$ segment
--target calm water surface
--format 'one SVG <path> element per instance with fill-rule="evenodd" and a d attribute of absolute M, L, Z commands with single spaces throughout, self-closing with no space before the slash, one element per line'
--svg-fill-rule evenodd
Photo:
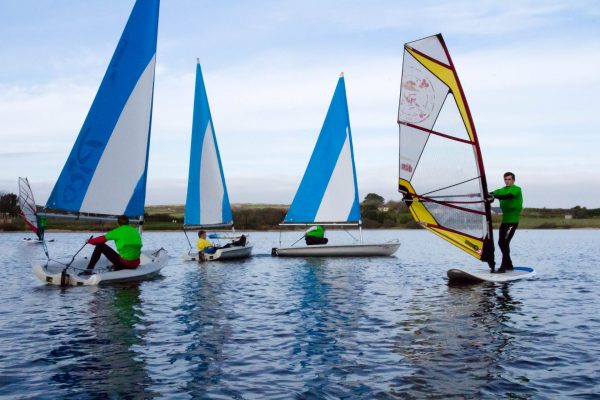
<path fill-rule="evenodd" d="M 270 249 L 278 243 L 279 233 L 251 232 L 255 256 L 242 262 L 184 263 L 179 257 L 188 247 L 183 233 L 144 233 L 145 247 L 165 247 L 173 257 L 159 278 L 141 283 L 62 289 L 42 284 L 31 274 L 31 262 L 45 258 L 40 245 L 23 242 L 24 233 L 0 234 L 0 398 L 282 398 L 569 398 L 600 398 L 600 251 L 600 230 L 518 231 L 512 243 L 515 264 L 535 266 L 539 274 L 535 279 L 505 284 L 481 284 L 463 287 L 449 287 L 444 275 L 448 268 L 479 263 L 423 230 L 411 231 L 366 231 L 366 241 L 399 238 L 403 244 L 395 257 L 356 259 L 297 259 L 271 258 Z M 66 257 L 80 247 L 89 233 L 48 233 L 52 258 Z M 332 241 L 346 240 L 343 232 L 329 234 Z M 297 238 L 290 232 L 287 243 Z"/>

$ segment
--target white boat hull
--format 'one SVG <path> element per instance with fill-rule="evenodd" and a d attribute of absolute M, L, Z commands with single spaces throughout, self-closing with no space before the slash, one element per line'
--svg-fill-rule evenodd
<path fill-rule="evenodd" d="M 249 257 L 251 254 L 253 246 L 233 246 L 227 248 L 219 249 L 213 254 L 202 254 L 203 261 L 210 261 L 225 260 L 240 259 Z M 184 261 L 199 261 L 199 256 L 198 251 L 193 250 L 183 256 Z"/>
<path fill-rule="evenodd" d="M 398 241 L 378 244 L 358 244 L 336 245 L 318 245 L 306 246 L 288 247 L 272 248 L 272 255 L 286 257 L 358 257 L 381 256 L 390 256 L 396 252 L 401 245 Z"/>
<path fill-rule="evenodd" d="M 167 251 L 163 249 L 158 250 L 142 251 L 140 258 L 141 264 L 135 269 L 112 271 L 106 270 L 110 263 L 103 255 L 96 265 L 93 275 L 79 275 L 86 269 L 89 259 L 77 259 L 73 263 L 67 270 L 64 280 L 62 274 L 65 265 L 54 261 L 44 264 L 34 264 L 32 268 L 35 275 L 43 282 L 54 285 L 71 285 L 75 286 L 86 285 L 96 285 L 103 283 L 119 282 L 141 280 L 150 278 L 158 274 L 162 268 L 166 266 L 168 262 L 169 256 Z"/>

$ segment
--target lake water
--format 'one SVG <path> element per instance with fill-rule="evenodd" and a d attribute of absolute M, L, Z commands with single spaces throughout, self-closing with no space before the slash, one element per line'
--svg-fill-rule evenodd
<path fill-rule="evenodd" d="M 278 245 L 278 232 L 250 232 L 255 256 L 242 262 L 184 263 L 179 257 L 188 247 L 183 233 L 148 232 L 144 234 L 145 247 L 165 247 L 173 257 L 159 278 L 141 283 L 111 286 L 62 288 L 42 284 L 31 273 L 31 261 L 45 259 L 40 245 L 23 242 L 24 233 L 0 233 L 0 397 L 15 398 L 261 398 L 554 398 L 600 398 L 600 230 L 517 231 L 512 245 L 515 265 L 534 266 L 539 274 L 535 279 L 504 284 L 480 284 L 463 287 L 449 287 L 445 275 L 447 269 L 480 263 L 424 230 L 364 231 L 365 241 L 401 239 L 402 245 L 394 258 L 290 259 L 270 257 L 270 248 Z M 89 233 L 48 233 L 52 258 L 74 254 Z M 343 231 L 328 235 L 333 243 L 347 239 Z M 294 232 L 284 235 L 288 244 L 298 238 Z"/>

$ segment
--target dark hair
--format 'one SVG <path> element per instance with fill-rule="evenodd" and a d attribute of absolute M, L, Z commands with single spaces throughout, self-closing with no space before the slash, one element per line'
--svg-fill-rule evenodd
<path fill-rule="evenodd" d="M 117 218 L 118 225 L 128 225 L 129 223 L 129 218 L 127 216 L 123 215 L 122 215 Z"/>
<path fill-rule="evenodd" d="M 514 173 L 510 172 L 508 172 L 504 173 L 504 175 L 505 179 L 506 177 L 511 176 L 513 180 L 515 180 L 515 176 Z"/>
<path fill-rule="evenodd" d="M 200 230 L 198 233 L 198 237 L 201 237 L 202 234 L 206 234 L 206 231 L 204 230 Z"/>

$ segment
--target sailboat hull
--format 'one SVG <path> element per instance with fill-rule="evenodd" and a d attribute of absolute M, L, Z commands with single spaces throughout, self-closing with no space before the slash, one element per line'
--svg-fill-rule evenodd
<path fill-rule="evenodd" d="M 222 249 L 218 249 L 214 254 L 203 254 L 203 261 L 211 261 L 224 260 L 241 259 L 249 257 L 251 254 L 253 246 L 234 246 Z M 184 261 L 199 261 L 199 256 L 197 251 L 193 250 L 183 256 Z"/>
<path fill-rule="evenodd" d="M 401 245 L 397 240 L 392 242 L 377 244 L 359 244 L 337 245 L 318 245 L 308 246 L 288 247 L 274 248 L 271 255 L 286 257 L 359 257 L 382 256 L 390 256 L 394 254 Z"/>
<path fill-rule="evenodd" d="M 143 251 L 140 257 L 141 264 L 136 269 L 130 270 L 110 271 L 106 269 L 111 263 L 103 256 L 101 257 L 93 271 L 98 271 L 92 275 L 81 275 L 87 265 L 89 260 L 85 258 L 76 260 L 73 263 L 67 270 L 63 280 L 62 272 L 65 265 L 54 261 L 44 264 L 34 264 L 32 268 L 35 275 L 43 282 L 54 285 L 71 286 L 94 285 L 117 282 L 132 281 L 147 279 L 155 276 L 159 273 L 161 269 L 167 265 L 169 257 L 168 252 L 162 248 L 158 250 Z"/>

